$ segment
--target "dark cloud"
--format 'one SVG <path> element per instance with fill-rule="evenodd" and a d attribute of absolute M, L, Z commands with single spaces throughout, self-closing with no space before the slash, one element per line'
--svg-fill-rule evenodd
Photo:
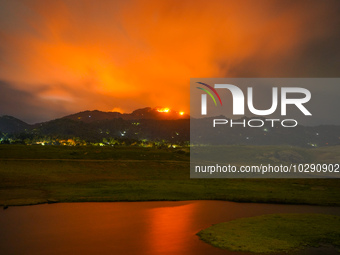
<path fill-rule="evenodd" d="M 8 115 L 13 116 L 31 124 L 64 116 L 68 113 L 61 102 L 53 102 L 44 100 L 36 96 L 34 92 L 30 92 L 24 91 L 20 89 L 15 89 L 15 85 L 4 81 L 0 81 L 0 93 L 1 97 L 0 104 L 0 115 Z"/>
<path fill-rule="evenodd" d="M 225 77 L 274 77 L 272 78 L 287 77 L 301 78 L 313 77 L 317 78 L 324 77 L 340 77 L 340 34 L 336 29 L 333 33 L 324 37 L 317 37 L 305 42 L 298 47 L 284 52 L 279 51 L 268 56 L 263 55 L 265 49 L 260 49 L 249 56 L 241 60 L 237 63 L 227 64 L 230 62 L 221 60 L 219 63 L 220 68 L 225 71 Z M 333 27 L 340 27 L 340 22 L 337 22 Z"/>

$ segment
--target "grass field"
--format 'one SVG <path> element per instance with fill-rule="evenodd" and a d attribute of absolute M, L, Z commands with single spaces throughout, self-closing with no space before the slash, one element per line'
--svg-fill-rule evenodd
<path fill-rule="evenodd" d="M 188 200 L 225 200 L 243 202 L 283 203 L 298 204 L 331 205 L 340 206 L 340 181 L 336 179 L 189 179 L 189 149 L 163 149 L 132 147 L 86 147 L 2 145 L 0 145 L 0 205 L 24 205 L 51 202 L 115 201 Z M 270 146 L 230 146 L 230 163 L 250 162 L 287 162 L 292 159 L 312 160 L 319 163 L 339 162 L 340 146 L 314 149 Z"/>
<path fill-rule="evenodd" d="M 236 251 L 243 251 L 257 253 L 265 253 L 286 252 L 297 249 L 303 248 L 308 246 L 315 247 L 322 245 L 332 245 L 338 247 L 340 246 L 340 217 L 332 215 L 310 214 L 274 214 L 255 217 L 243 218 L 228 222 L 216 224 L 199 232 L 198 235 L 202 240 L 216 247 Z"/>

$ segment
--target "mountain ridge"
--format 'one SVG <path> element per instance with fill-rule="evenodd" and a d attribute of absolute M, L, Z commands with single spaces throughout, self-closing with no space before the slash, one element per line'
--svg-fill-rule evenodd
<path fill-rule="evenodd" d="M 54 141 L 62 139 L 76 139 L 93 143 L 97 143 L 109 139 L 114 139 L 136 141 L 166 141 L 172 143 L 187 143 L 190 139 L 190 122 L 196 122 L 196 127 L 211 125 L 213 118 L 194 119 L 190 120 L 189 115 L 165 108 L 147 108 L 138 109 L 129 114 L 116 112 L 104 112 L 96 110 L 79 112 L 56 119 L 31 125 L 11 116 L 4 116 L 0 117 L 0 143 L 14 143 L 12 141 L 19 143 L 39 144 L 39 140 L 47 141 L 45 140 Z M 226 127 L 218 127 L 215 132 L 207 134 L 204 129 L 196 128 L 191 130 L 192 136 L 199 139 L 192 141 L 196 144 L 211 144 L 211 138 L 223 131 L 226 135 L 216 141 L 221 145 L 226 144 L 275 145 L 279 145 L 283 144 L 288 145 L 308 147 L 340 145 L 340 126 L 332 125 L 306 126 L 299 125 L 293 129 L 281 127 L 272 128 L 268 122 L 261 128 L 245 128 L 241 125 L 230 128 Z M 53 141 L 46 144 L 55 144 Z"/>
<path fill-rule="evenodd" d="M 168 108 L 156 108 L 147 107 L 135 110 L 131 113 L 109 112 L 105 112 L 97 110 L 89 111 L 90 110 L 80 112 L 62 117 L 67 119 L 78 120 L 89 123 L 90 122 L 101 120 L 108 120 L 112 119 L 121 118 L 125 120 L 130 120 L 151 119 L 168 120 L 185 119 L 189 119 L 190 117 L 189 115 L 182 112 L 175 111 Z"/>

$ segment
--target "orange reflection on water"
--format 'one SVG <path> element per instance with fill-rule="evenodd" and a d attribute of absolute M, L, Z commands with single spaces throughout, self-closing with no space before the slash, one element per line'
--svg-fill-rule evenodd
<path fill-rule="evenodd" d="M 176 254 L 176 252 L 183 254 L 183 248 L 185 251 L 186 244 L 191 237 L 187 233 L 196 233 L 192 222 L 195 210 L 196 210 L 197 204 L 193 203 L 178 206 L 155 208 L 149 210 L 150 224 L 149 229 L 149 233 L 145 235 L 149 238 L 147 241 L 150 246 L 149 249 L 151 252 L 151 254 Z"/>

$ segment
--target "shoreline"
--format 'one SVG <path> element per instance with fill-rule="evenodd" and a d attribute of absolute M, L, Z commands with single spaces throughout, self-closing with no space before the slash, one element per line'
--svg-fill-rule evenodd
<path fill-rule="evenodd" d="M 108 201 L 110 200 L 100 201 L 101 200 L 94 201 L 96 200 L 90 201 L 92 200 L 86 201 L 58 201 L 54 200 L 34 203 L 22 204 L 0 204 L 0 207 L 3 207 L 4 210 L 6 210 L 10 207 L 16 207 L 33 206 L 38 205 L 59 204 L 63 204 L 68 203 L 66 204 L 77 203 L 120 203 L 153 202 L 183 202 L 206 201 L 215 201 L 235 203 L 246 204 L 269 204 L 273 205 L 304 206 L 310 206 L 329 207 L 340 208 L 340 204 L 323 204 L 301 203 L 292 203 L 286 202 L 288 203 L 272 202 L 265 202 L 243 201 L 232 200 L 210 199 L 199 199 L 177 200 L 167 200 L 163 199 L 165 200 L 116 200 Z"/>

